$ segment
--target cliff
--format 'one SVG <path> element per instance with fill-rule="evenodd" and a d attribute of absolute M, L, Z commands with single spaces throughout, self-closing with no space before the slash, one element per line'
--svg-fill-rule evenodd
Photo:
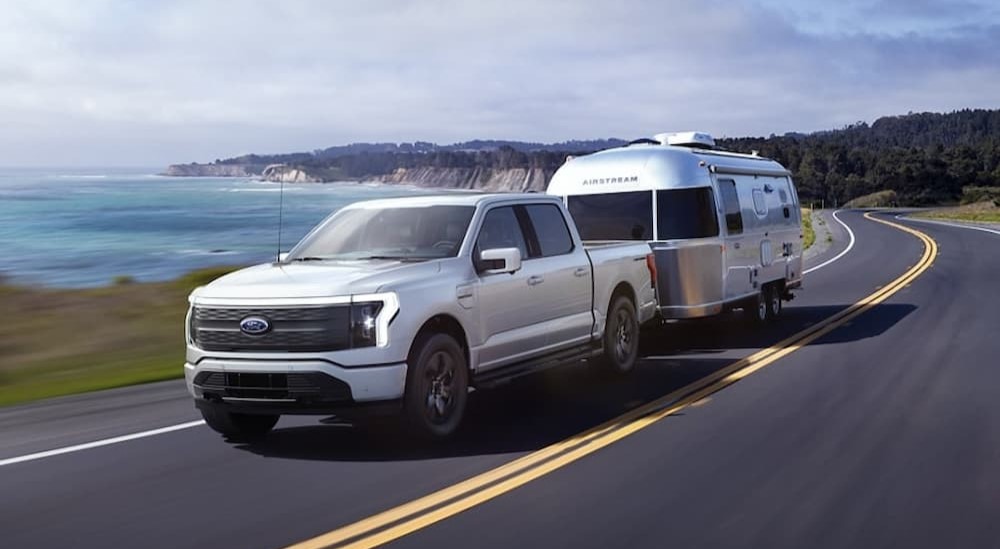
<path fill-rule="evenodd" d="M 415 167 L 413 168 L 398 168 L 388 174 L 373 178 L 373 180 L 391 184 L 407 184 L 416 186 L 506 192 L 543 191 L 554 172 L 550 169 L 530 168 L 519 168 L 497 169 L 480 167 L 464 168 Z"/>
<path fill-rule="evenodd" d="M 379 182 L 387 184 L 404 184 L 424 187 L 505 192 L 544 191 L 548 181 L 554 173 L 554 169 L 526 168 L 449 167 L 421 167 L 397 168 L 386 174 L 376 174 L 360 177 L 345 176 L 341 170 L 311 166 L 299 166 L 276 164 L 268 166 L 263 170 L 261 178 L 267 181 L 295 183 L 345 181 L 358 180 Z"/>
<path fill-rule="evenodd" d="M 223 164 L 219 163 L 205 164 L 189 163 L 191 164 L 176 164 L 168 166 L 161 175 L 171 176 L 194 177 L 252 177 L 260 175 L 267 166 L 260 164 Z"/>
<path fill-rule="evenodd" d="M 286 164 L 274 164 L 268 166 L 262 171 L 260 179 L 273 182 L 310 183 L 355 181 L 361 179 L 358 177 L 352 177 L 345 174 L 341 168 L 335 166 Z"/>
<path fill-rule="evenodd" d="M 277 182 L 299 183 L 304 182 L 321 182 L 324 180 L 321 176 L 309 173 L 305 168 L 280 164 L 273 164 L 264 168 L 261 174 L 261 179 L 268 181 Z"/>

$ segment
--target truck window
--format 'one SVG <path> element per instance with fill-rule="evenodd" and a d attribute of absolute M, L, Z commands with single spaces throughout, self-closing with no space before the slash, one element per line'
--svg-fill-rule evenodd
<path fill-rule="evenodd" d="M 653 240 L 653 224 L 652 219 L 653 195 L 652 190 L 616 193 L 568 196 L 567 205 L 583 240 Z"/>
<path fill-rule="evenodd" d="M 549 204 L 538 204 L 536 205 L 529 205 L 525 207 L 532 226 L 543 257 L 561 255 L 573 251 L 573 241 L 561 210 L 558 206 Z"/>
<path fill-rule="evenodd" d="M 660 190 L 656 191 L 658 240 L 682 239 L 712 237 L 720 234 L 712 188 L 699 188 Z"/>
<path fill-rule="evenodd" d="M 735 181 L 731 179 L 719 179 L 718 183 L 724 209 L 726 221 L 727 231 L 729 235 L 735 235 L 742 234 L 743 230 L 743 225 L 740 206 Z"/>
<path fill-rule="evenodd" d="M 481 227 L 477 243 L 477 253 L 483 250 L 501 248 L 518 248 L 525 259 L 529 257 L 527 245 L 518 220 L 512 207 L 500 207 L 491 210 L 487 213 Z"/>

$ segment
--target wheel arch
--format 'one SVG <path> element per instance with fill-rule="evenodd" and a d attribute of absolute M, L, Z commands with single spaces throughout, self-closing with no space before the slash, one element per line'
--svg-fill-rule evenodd
<path fill-rule="evenodd" d="M 425 337 L 434 334 L 442 333 L 449 335 L 454 338 L 461 348 L 465 359 L 467 368 L 471 368 L 469 345 L 467 336 L 464 329 L 459 321 L 452 315 L 446 313 L 442 313 L 433 316 L 423 323 L 417 332 L 412 342 L 407 355 L 408 363 L 419 349 L 419 346 Z"/>
<path fill-rule="evenodd" d="M 621 281 L 613 290 L 609 299 L 607 310 L 609 312 L 615 301 L 620 296 L 624 296 L 632 302 L 633 307 L 637 307 L 637 300 L 635 290 L 629 282 L 625 281 Z"/>

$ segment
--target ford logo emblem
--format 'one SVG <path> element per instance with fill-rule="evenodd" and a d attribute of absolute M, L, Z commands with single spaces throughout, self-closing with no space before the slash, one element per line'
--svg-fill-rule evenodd
<path fill-rule="evenodd" d="M 240 322 L 240 329 L 244 334 L 251 335 L 262 335 L 270 331 L 271 325 L 268 319 L 257 316 L 250 316 L 243 318 Z"/>

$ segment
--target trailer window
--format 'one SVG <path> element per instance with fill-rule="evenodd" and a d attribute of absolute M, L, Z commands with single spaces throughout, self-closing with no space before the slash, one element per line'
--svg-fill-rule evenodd
<path fill-rule="evenodd" d="M 631 192 L 570 196 L 567 201 L 567 205 L 583 240 L 652 240 L 653 236 L 652 226 L 653 191 L 635 191 Z"/>
<path fill-rule="evenodd" d="M 767 215 L 768 210 L 764 193 L 761 189 L 753 189 L 752 194 L 753 202 L 755 211 L 758 216 L 763 217 Z"/>
<path fill-rule="evenodd" d="M 743 225 L 739 200 L 734 180 L 730 179 L 719 179 L 718 183 L 724 209 L 726 221 L 727 231 L 729 235 L 735 235 L 742 234 L 743 230 Z"/>
<path fill-rule="evenodd" d="M 662 190 L 656 191 L 658 240 L 682 239 L 712 237 L 720 234 L 713 194 L 710 187 L 699 188 Z"/>

